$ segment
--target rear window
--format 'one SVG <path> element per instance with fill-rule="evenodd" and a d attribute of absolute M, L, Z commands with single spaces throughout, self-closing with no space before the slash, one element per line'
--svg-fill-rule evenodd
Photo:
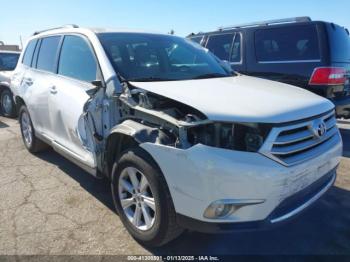
<path fill-rule="evenodd" d="M 262 62 L 276 62 L 280 61 L 284 62 L 293 61 L 299 61 L 320 60 L 320 55 L 317 30 L 315 25 L 301 25 L 299 26 L 294 26 L 266 29 L 260 29 L 255 32 L 255 48 L 257 61 Z"/>
<path fill-rule="evenodd" d="M 56 61 L 58 48 L 61 37 L 62 36 L 53 36 L 51 37 L 43 38 L 41 43 L 37 64 L 37 69 L 39 69 L 51 72 L 55 72 L 56 68 Z"/>
<path fill-rule="evenodd" d="M 329 25 L 328 30 L 330 45 L 332 61 L 335 62 L 349 62 L 350 60 L 350 38 L 348 34 L 345 29 L 339 26 L 335 25 Z"/>
<path fill-rule="evenodd" d="M 37 42 L 37 40 L 31 40 L 28 44 L 25 51 L 23 58 L 22 63 L 28 66 L 32 65 L 31 64 L 32 59 L 34 50 Z"/>
<path fill-rule="evenodd" d="M 207 48 L 219 58 L 222 60 L 230 61 L 230 54 L 234 37 L 234 33 L 227 33 L 229 34 L 212 35 L 209 37 L 208 42 L 206 48 Z"/>
<path fill-rule="evenodd" d="M 13 71 L 15 68 L 16 67 L 19 56 L 19 54 L 15 53 L 1 53 L 0 51 L 0 71 L 4 70 L 5 71 Z"/>

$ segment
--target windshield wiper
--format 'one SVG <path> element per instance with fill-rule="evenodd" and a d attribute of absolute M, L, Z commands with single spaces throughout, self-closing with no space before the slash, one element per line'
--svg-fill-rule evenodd
<path fill-rule="evenodd" d="M 228 75 L 219 73 L 207 73 L 209 74 L 205 74 L 194 77 L 193 79 L 203 79 L 212 78 L 227 77 L 231 76 L 232 75 Z"/>

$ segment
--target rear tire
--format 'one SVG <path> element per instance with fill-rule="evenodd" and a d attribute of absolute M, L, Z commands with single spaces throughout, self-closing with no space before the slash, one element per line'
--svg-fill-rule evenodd
<path fill-rule="evenodd" d="M 12 118 L 16 117 L 16 108 L 15 104 L 13 100 L 13 96 L 11 91 L 7 88 L 4 88 L 0 95 L 0 110 L 3 116 Z"/>
<path fill-rule="evenodd" d="M 161 246 L 178 237 L 184 230 L 176 223 L 176 214 L 170 193 L 162 173 L 147 152 L 140 148 L 134 148 L 128 150 L 123 153 L 120 159 L 115 162 L 112 173 L 112 193 L 115 206 L 121 220 L 128 231 L 134 238 L 138 242 L 143 245 L 153 247 Z M 139 206 L 139 213 L 137 213 L 137 206 Z M 121 198 L 124 202 L 122 207 Z"/>
<path fill-rule="evenodd" d="M 48 145 L 36 137 L 34 128 L 30 117 L 29 112 L 26 107 L 26 106 L 22 105 L 19 111 L 19 120 L 20 126 L 23 142 L 28 151 L 32 153 L 37 153 L 46 150 L 48 147 Z"/>

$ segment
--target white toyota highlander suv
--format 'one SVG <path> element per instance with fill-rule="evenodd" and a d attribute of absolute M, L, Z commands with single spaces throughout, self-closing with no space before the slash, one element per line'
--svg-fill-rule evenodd
<path fill-rule="evenodd" d="M 221 232 L 268 227 L 293 217 L 321 197 L 334 183 L 342 152 L 342 142 L 336 123 L 333 104 L 326 99 L 299 88 L 284 84 L 237 74 L 231 71 L 207 50 L 189 40 L 170 35 L 118 30 L 85 29 L 73 25 L 34 33 L 20 58 L 11 86 L 19 111 L 19 120 L 24 143 L 31 153 L 39 152 L 49 146 L 96 177 L 108 177 L 111 182 L 113 199 L 121 220 L 132 236 L 144 245 L 159 246 L 175 238 L 185 229 L 207 232 Z"/>

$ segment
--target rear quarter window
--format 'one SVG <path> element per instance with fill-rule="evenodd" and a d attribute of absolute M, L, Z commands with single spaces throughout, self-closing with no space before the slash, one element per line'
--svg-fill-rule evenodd
<path fill-rule="evenodd" d="M 34 51 L 36 46 L 37 40 L 31 40 L 27 45 L 27 46 L 25 50 L 22 62 L 25 65 L 30 66 L 33 56 Z"/>
<path fill-rule="evenodd" d="M 255 32 L 255 47 L 256 57 L 258 62 L 276 62 L 301 61 L 320 60 L 320 52 L 317 29 L 315 25 L 300 25 L 296 26 L 292 26 L 266 29 L 260 29 Z"/>
<path fill-rule="evenodd" d="M 328 27 L 328 31 L 330 48 L 332 62 L 350 62 L 350 38 L 346 30 L 342 27 L 335 25 L 330 24 Z"/>

